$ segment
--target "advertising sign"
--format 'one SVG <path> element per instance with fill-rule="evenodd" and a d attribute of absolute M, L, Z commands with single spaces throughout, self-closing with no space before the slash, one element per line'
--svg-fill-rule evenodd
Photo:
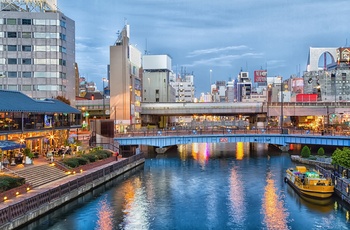
<path fill-rule="evenodd" d="M 258 70 L 254 71 L 254 82 L 266 82 L 267 80 L 267 70 Z"/>

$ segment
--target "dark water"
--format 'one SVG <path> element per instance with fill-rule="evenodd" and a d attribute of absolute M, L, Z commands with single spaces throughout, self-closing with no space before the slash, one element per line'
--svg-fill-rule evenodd
<path fill-rule="evenodd" d="M 63 229 L 67 230 L 104 229 L 210 229 L 350 229 L 349 218 L 349 210 L 338 198 L 332 198 L 321 203 L 316 201 L 302 199 L 283 180 L 286 168 L 294 166 L 290 159 L 289 154 L 282 154 L 264 144 L 234 143 L 224 144 L 199 144 L 181 145 L 178 149 L 160 157 L 147 159 L 144 166 L 93 191 L 22 229 L 45 229 L 50 230 Z"/>

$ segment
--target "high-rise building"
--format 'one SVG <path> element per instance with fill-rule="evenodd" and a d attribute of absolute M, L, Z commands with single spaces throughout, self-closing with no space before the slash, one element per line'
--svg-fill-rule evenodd
<path fill-rule="evenodd" d="M 142 88 L 141 79 L 142 74 L 141 67 L 141 52 L 133 46 L 129 44 L 130 36 L 130 29 L 129 25 L 125 25 L 123 29 L 120 33 L 114 45 L 110 47 L 110 65 L 109 70 L 110 102 L 110 119 L 114 119 L 117 131 L 122 132 L 126 127 L 136 128 L 141 126 L 141 119 L 140 115 L 141 109 L 141 92 Z"/>
<path fill-rule="evenodd" d="M 192 75 L 187 75 L 183 77 L 179 77 L 174 81 L 170 81 L 170 85 L 175 89 L 175 98 L 176 102 L 194 102 L 195 98 L 194 93 L 195 93 L 194 80 L 194 76 Z"/>
<path fill-rule="evenodd" d="M 35 99 L 54 98 L 58 96 L 62 96 L 70 100 L 71 105 L 75 105 L 76 85 L 75 50 L 75 22 L 66 16 L 57 9 L 57 0 L 1 0 L 0 9 L 0 89 L 20 91 L 25 94 Z"/>

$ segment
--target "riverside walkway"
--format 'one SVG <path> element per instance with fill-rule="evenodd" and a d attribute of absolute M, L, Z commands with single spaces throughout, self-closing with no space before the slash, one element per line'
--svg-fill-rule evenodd
<path fill-rule="evenodd" d="M 60 179 L 49 181 L 11 199 L 8 199 L 0 202 L 0 229 L 13 229 L 23 225 L 32 220 L 66 203 L 91 190 L 113 178 L 118 176 L 144 163 L 144 156 L 141 154 L 126 158 L 120 158 L 117 162 L 114 155 L 114 160 L 110 160 L 106 163 L 74 174 L 70 174 Z M 19 165 L 10 170 L 14 173 L 44 166 L 50 164 L 44 159 L 39 159 L 34 160 L 34 165 Z M 44 174 L 41 174 L 41 177 L 48 177 Z"/>

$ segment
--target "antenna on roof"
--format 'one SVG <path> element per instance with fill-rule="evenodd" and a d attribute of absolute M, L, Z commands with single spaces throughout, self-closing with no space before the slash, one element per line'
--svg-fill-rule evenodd
<path fill-rule="evenodd" d="M 345 47 L 347 47 L 347 37 L 346 40 Z"/>

